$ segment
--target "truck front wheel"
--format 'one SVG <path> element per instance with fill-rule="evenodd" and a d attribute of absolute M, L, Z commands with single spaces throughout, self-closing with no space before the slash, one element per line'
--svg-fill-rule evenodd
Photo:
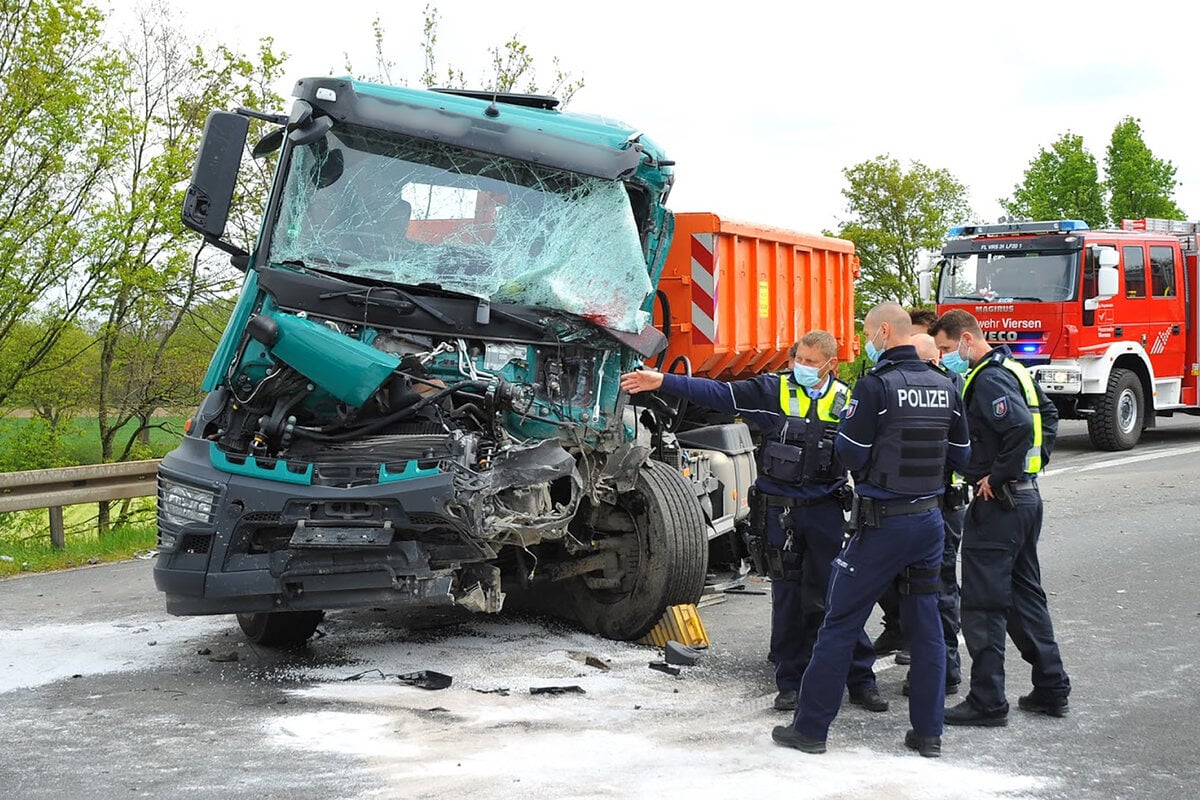
<path fill-rule="evenodd" d="M 708 558 L 707 528 L 694 491 L 676 470 L 661 462 L 650 461 L 640 471 L 635 487 L 607 517 L 620 525 L 612 533 L 629 537 L 631 544 L 621 556 L 624 573 L 620 588 L 591 588 L 584 577 L 572 579 L 571 594 L 578 621 L 594 633 L 616 640 L 635 640 L 645 635 L 657 624 L 669 606 L 697 603 L 703 590 Z"/>
<path fill-rule="evenodd" d="M 253 643 L 269 647 L 288 647 L 302 645 L 312 636 L 324 617 L 324 611 L 287 611 L 268 613 L 237 613 L 238 623 L 244 633 Z"/>
<path fill-rule="evenodd" d="M 1098 449 L 1115 451 L 1132 449 L 1139 441 L 1145 420 L 1145 404 L 1142 385 L 1137 375 L 1129 370 L 1116 368 L 1111 371 L 1105 393 L 1098 403 L 1094 414 L 1088 418 L 1088 431 L 1091 442 Z"/>

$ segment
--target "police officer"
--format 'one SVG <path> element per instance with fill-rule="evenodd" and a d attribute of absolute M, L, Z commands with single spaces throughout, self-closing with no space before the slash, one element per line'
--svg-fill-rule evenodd
<path fill-rule="evenodd" d="M 896 652 L 895 660 L 897 664 L 910 664 L 911 660 L 906 637 L 900 623 L 899 594 L 894 585 L 889 587 L 878 600 L 882 615 L 883 630 L 873 643 L 877 658 Z M 913 343 L 922 359 L 929 361 L 930 357 L 922 353 L 922 348 L 917 345 L 918 337 L 927 336 L 930 328 L 936 321 L 938 317 L 934 310 L 923 308 L 913 308 L 908 310 L 913 333 Z M 937 361 L 936 349 L 930 336 L 928 343 L 933 349 L 932 360 Z"/>
<path fill-rule="evenodd" d="M 1019 708 L 1060 718 L 1067 713 L 1070 683 L 1055 640 L 1045 594 L 1041 586 L 1037 546 L 1044 514 L 1036 478 L 1053 446 L 1058 420 L 1056 409 L 1006 346 L 989 347 L 975 318 L 964 310 L 951 310 L 941 317 L 933 329 L 944 367 L 965 374 L 964 393 L 972 442 L 971 460 L 962 473 L 977 489 L 967 512 L 962 549 L 962 630 L 972 661 L 970 691 L 965 700 L 944 712 L 947 725 L 1005 726 L 1009 707 L 1004 686 L 1004 657 L 1006 630 L 1024 659 L 1032 665 L 1033 691 L 1019 699 Z"/>
<path fill-rule="evenodd" d="M 966 463 L 970 448 L 961 398 L 948 378 L 920 359 L 909 341 L 911 325 L 907 312 L 898 304 L 886 303 L 871 309 L 864 322 L 867 357 L 878 364 L 859 381 L 843 414 L 835 451 L 855 476 L 855 507 L 851 514 L 852 535 L 835 561 L 827 598 L 827 608 L 810 663 L 802 682 L 794 724 L 773 729 L 775 742 L 810 753 L 825 753 L 827 732 L 840 707 L 841 693 L 854 643 L 883 589 L 899 575 L 904 581 L 901 603 L 902 624 L 909 635 L 914 665 L 909 712 L 912 727 L 905 736 L 905 745 L 928 757 L 940 755 L 944 695 L 945 651 L 936 600 L 943 545 L 941 497 L 946 469 L 961 469 Z"/>
<path fill-rule="evenodd" d="M 960 592 L 957 571 L 958 554 L 961 542 L 969 490 L 962 477 L 952 472 L 945 477 L 947 482 L 942 504 L 944 541 L 938 598 L 938 607 L 946 649 L 946 695 L 958 694 L 961 682 L 961 661 L 958 645 L 960 626 Z M 926 333 L 914 333 L 910 340 L 921 359 L 941 370 L 949 377 L 961 395 L 962 376 L 944 369 L 940 364 L 940 353 L 932 336 Z M 910 682 L 907 676 L 902 687 L 902 694 L 909 696 Z M 897 592 L 896 599 L 898 617 L 899 596 Z M 879 605 L 885 605 L 882 597 Z"/>
<path fill-rule="evenodd" d="M 849 398 L 849 388 L 835 377 L 837 344 L 831 333 L 814 329 L 792 347 L 792 371 L 784 374 L 763 374 L 747 380 L 729 382 L 642 370 L 621 375 L 621 388 L 632 393 L 657 390 L 685 398 L 693 404 L 741 416 L 762 431 L 763 443 L 759 450 L 759 472 L 752 501 L 753 529 L 766 533 L 761 555 L 772 581 L 771 650 L 778 693 L 773 705 L 779 710 L 792 711 L 823 613 L 831 563 L 839 551 L 843 535 L 845 503 L 849 498 L 846 471 L 833 455 L 838 419 Z M 886 711 L 889 705 L 879 696 L 873 671 L 874 653 L 861 624 L 851 668 L 841 681 L 850 687 L 851 701 L 873 711 Z"/>

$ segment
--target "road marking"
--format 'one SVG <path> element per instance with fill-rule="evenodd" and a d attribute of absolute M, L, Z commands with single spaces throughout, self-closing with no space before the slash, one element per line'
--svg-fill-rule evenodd
<path fill-rule="evenodd" d="M 1050 477 L 1062 473 L 1090 471 L 1112 467 L 1116 467 L 1173 456 L 1181 456 L 1200 452 L 1200 446 L 1193 446 L 1183 448 L 1157 451 L 1122 457 L 1080 466 L 1070 466 L 1046 471 L 1039 477 Z"/>

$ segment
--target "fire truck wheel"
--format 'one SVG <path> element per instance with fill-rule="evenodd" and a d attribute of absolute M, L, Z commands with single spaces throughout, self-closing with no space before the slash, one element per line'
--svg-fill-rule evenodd
<path fill-rule="evenodd" d="M 668 607 L 696 603 L 702 594 L 708 565 L 707 527 L 694 491 L 677 470 L 661 462 L 650 460 L 641 470 L 634 490 L 615 508 L 610 507 L 609 520 L 616 530 L 633 534 L 630 548 L 620 555 L 625 572 L 620 588 L 592 589 L 583 578 L 573 579 L 572 598 L 577 620 L 594 633 L 616 640 L 637 640 L 657 625 Z"/>
<path fill-rule="evenodd" d="M 293 611 L 291 612 L 256 613 L 245 613 L 237 614 L 238 622 L 244 633 L 252 642 L 263 646 L 284 648 L 302 645 L 311 637 L 324 617 L 324 611 Z"/>
<path fill-rule="evenodd" d="M 1145 419 L 1143 388 L 1137 375 L 1132 371 L 1118 368 L 1111 371 L 1106 391 L 1096 408 L 1096 413 L 1088 418 L 1088 430 L 1091 441 L 1098 449 L 1115 451 L 1132 449 L 1140 439 Z"/>

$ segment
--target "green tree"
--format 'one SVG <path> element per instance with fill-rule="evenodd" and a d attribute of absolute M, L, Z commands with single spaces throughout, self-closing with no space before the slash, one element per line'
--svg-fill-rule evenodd
<path fill-rule="evenodd" d="M 1107 225 L 1107 219 L 1103 188 L 1100 181 L 1095 157 L 1085 149 L 1082 137 L 1066 132 L 1048 148 L 1041 148 L 1026 170 L 1022 182 L 1015 186 L 1012 197 L 1001 199 L 1000 204 L 1008 214 L 1040 220 L 1071 219 L 1082 219 L 1095 229 Z"/>
<path fill-rule="evenodd" d="M 1155 157 L 1144 141 L 1139 120 L 1127 115 L 1114 129 L 1105 157 L 1106 187 L 1109 193 L 1109 215 L 1114 224 L 1119 224 L 1120 220 L 1150 217 L 1181 220 L 1187 218 L 1171 197 L 1178 183 L 1175 178 L 1176 168 L 1172 163 Z"/>
<path fill-rule="evenodd" d="M 98 351 L 94 338 L 76 321 L 62 328 L 54 345 L 39 363 L 22 376 L 9 396 L 10 406 L 28 410 L 48 424 L 50 431 L 59 431 L 71 422 L 76 415 L 92 406 L 98 374 Z M 0 359 L 7 361 L 17 357 L 41 339 L 45 325 L 39 318 L 19 322 L 9 338 L 0 349 Z"/>
<path fill-rule="evenodd" d="M 17 384 L 53 349 L 60 334 L 83 310 L 100 277 L 89 261 L 85 240 L 89 219 L 106 201 L 102 188 L 106 176 L 120 154 L 121 138 L 126 128 L 119 98 L 126 71 L 118 56 L 101 42 L 101 13 L 81 0 L 0 0 L 0 165 L 0 345 L 17 334 L 21 322 L 36 313 L 41 323 L 38 336 L 23 339 L 23 348 L 5 348 L 11 357 L 0 365 L 0 404 L 5 403 Z"/>
<path fill-rule="evenodd" d="M 917 275 L 925 256 L 941 248 L 948 227 L 972 217 L 964 185 L 945 169 L 935 169 L 913 160 L 906 169 L 894 158 L 881 155 L 842 170 L 848 186 L 842 190 L 851 218 L 841 224 L 837 236 L 854 241 L 861 266 L 861 275 L 856 285 L 856 311 L 860 317 L 878 302 L 895 301 L 908 306 L 919 302 Z"/>
<path fill-rule="evenodd" d="M 437 7 L 431 4 L 424 8 L 420 47 L 424 62 L 422 71 L 416 83 L 426 87 L 466 88 L 500 92 L 546 93 L 559 99 L 561 107 L 565 107 L 576 93 L 585 86 L 584 79 L 564 70 L 557 56 L 552 57 L 549 81 L 543 82 L 533 55 L 516 34 L 501 44 L 488 48 L 491 70 L 474 82 L 468 81 L 465 70 L 448 63 L 443 72 L 438 57 L 438 29 L 441 19 Z M 380 18 L 372 22 L 377 73 L 369 78 L 389 83 L 406 83 L 400 75 L 392 75 L 396 64 L 386 57 L 385 33 Z M 346 70 L 353 73 L 353 69 L 347 59 Z"/>
<path fill-rule="evenodd" d="M 96 399 L 103 461 L 124 460 L 132 455 L 138 438 L 146 438 L 156 409 L 194 403 L 197 387 L 173 361 L 179 350 L 171 343 L 197 304 L 229 287 L 231 275 L 227 262 L 200 259 L 196 237 L 181 224 L 182 178 L 190 172 L 206 115 L 213 109 L 244 105 L 275 108 L 283 102 L 267 88 L 276 81 L 284 59 L 272 53 L 267 39 L 254 60 L 219 45 L 208 50 L 171 25 L 168 7 L 162 5 L 139 13 L 139 26 L 123 41 L 122 50 L 129 77 L 124 96 L 128 130 L 121 159 L 107 188 L 110 202 L 96 220 L 89 245 L 102 279 L 92 297 L 92 310 L 100 322 L 97 334 L 100 368 Z M 242 189 L 265 199 L 265 169 L 252 167 L 257 186 Z"/>

